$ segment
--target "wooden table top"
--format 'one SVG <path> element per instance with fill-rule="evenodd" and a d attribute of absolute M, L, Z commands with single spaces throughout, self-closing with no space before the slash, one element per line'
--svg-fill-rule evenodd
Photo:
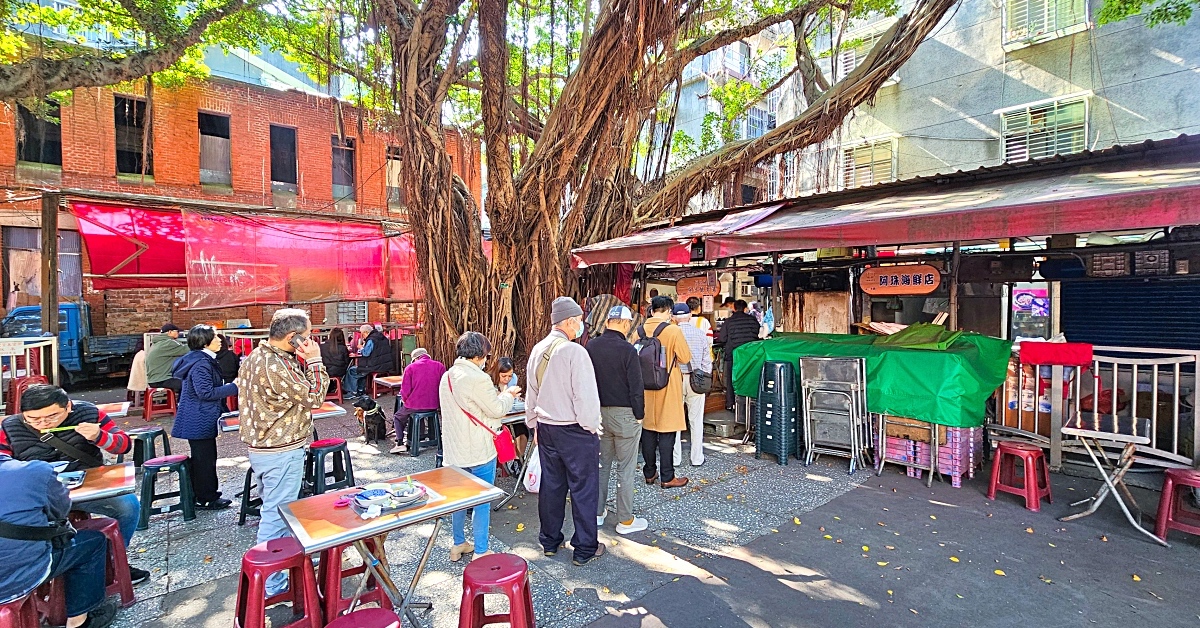
<path fill-rule="evenodd" d="M 345 408 L 331 401 L 325 401 L 320 407 L 312 411 L 312 417 L 314 420 L 345 415 L 348 413 Z M 222 432 L 229 432 L 238 431 L 240 426 L 240 413 L 235 411 L 221 415 L 218 421 L 218 429 Z"/>
<path fill-rule="evenodd" d="M 117 403 L 98 404 L 99 410 L 103 412 L 110 418 L 120 418 L 129 416 L 130 402 L 115 402 Z"/>
<path fill-rule="evenodd" d="M 137 483 L 135 470 L 133 461 L 117 464 L 87 469 L 84 478 L 84 483 L 70 491 L 70 498 L 74 504 L 97 500 L 135 492 Z"/>
<path fill-rule="evenodd" d="M 411 475 L 412 480 L 424 484 L 445 498 L 418 507 L 380 516 L 364 521 L 352 507 L 335 508 L 334 504 L 339 498 L 359 492 L 361 488 L 349 488 L 295 501 L 280 507 L 282 516 L 307 553 L 314 553 L 328 548 L 381 534 L 479 505 L 504 497 L 503 491 L 456 467 L 443 467 Z M 390 479 L 391 483 L 403 481 L 404 477 Z"/>
<path fill-rule="evenodd" d="M 401 386 L 403 377 L 399 375 L 389 376 L 375 377 L 374 381 L 380 385 L 390 388 L 396 388 Z"/>

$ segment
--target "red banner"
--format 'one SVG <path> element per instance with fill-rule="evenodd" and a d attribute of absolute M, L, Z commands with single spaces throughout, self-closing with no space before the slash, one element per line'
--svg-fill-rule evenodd
<path fill-rule="evenodd" d="M 70 209 L 77 219 L 91 265 L 93 288 L 99 290 L 116 288 L 187 287 L 184 259 L 185 249 L 185 235 L 179 211 L 168 211 L 73 201 Z"/>

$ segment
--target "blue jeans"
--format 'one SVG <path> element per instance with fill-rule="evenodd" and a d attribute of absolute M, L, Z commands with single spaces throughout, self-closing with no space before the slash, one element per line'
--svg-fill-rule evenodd
<path fill-rule="evenodd" d="M 256 477 L 263 503 L 260 509 L 261 514 L 256 542 L 261 543 L 274 539 L 289 536 L 290 531 L 280 514 L 279 507 L 297 499 L 303 482 L 305 449 L 301 448 L 281 453 L 264 454 L 251 452 L 248 457 Z M 286 572 L 276 572 L 267 579 L 267 591 L 269 595 L 280 592 L 286 588 L 287 578 Z"/>
<path fill-rule="evenodd" d="M 72 509 L 80 510 L 89 513 L 109 517 L 117 521 L 121 534 L 127 548 L 139 522 L 140 510 L 139 500 L 135 494 L 129 494 L 109 498 L 82 503 Z"/>
<path fill-rule="evenodd" d="M 356 365 L 352 365 L 347 371 L 344 381 L 344 394 L 356 394 L 362 392 L 360 389 L 360 384 L 367 374 L 360 374 Z"/>
<path fill-rule="evenodd" d="M 73 617 L 85 614 L 100 606 L 106 596 L 106 571 L 107 539 L 101 532 L 93 530 L 80 530 L 64 549 L 53 551 L 50 578 L 64 577 L 67 617 Z"/>
<path fill-rule="evenodd" d="M 472 527 L 474 542 L 474 552 L 480 554 L 488 551 L 490 524 L 491 503 L 485 503 L 474 508 L 472 514 Z M 495 458 L 485 463 L 474 467 L 464 468 L 465 471 L 490 484 L 494 484 L 496 468 L 496 459 Z M 466 510 L 460 510 L 452 513 L 452 527 L 453 541 L 456 546 L 465 543 L 465 526 Z"/>

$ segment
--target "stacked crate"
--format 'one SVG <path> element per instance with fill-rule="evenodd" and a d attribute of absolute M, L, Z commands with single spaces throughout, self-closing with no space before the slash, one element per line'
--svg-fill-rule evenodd
<path fill-rule="evenodd" d="M 763 453 L 776 456 L 778 464 L 786 465 L 791 455 L 799 456 L 798 411 L 798 401 L 795 366 L 791 362 L 777 361 L 767 361 L 763 366 L 755 412 L 755 430 L 756 458 L 760 458 Z"/>
<path fill-rule="evenodd" d="M 953 488 L 961 488 L 963 475 L 973 478 L 975 470 L 982 461 L 982 428 L 946 428 L 946 442 L 939 445 L 937 466 L 939 473 L 950 476 Z M 889 437 L 887 443 L 886 459 L 890 462 L 900 463 L 911 462 L 916 465 L 929 466 L 931 451 L 930 443 L 912 440 Z M 906 469 L 908 476 L 919 479 L 923 477 L 924 470 L 911 466 Z"/>

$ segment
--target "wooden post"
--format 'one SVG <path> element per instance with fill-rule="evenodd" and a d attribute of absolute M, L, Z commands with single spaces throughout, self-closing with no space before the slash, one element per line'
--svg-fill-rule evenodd
<path fill-rule="evenodd" d="M 772 253 L 772 281 L 771 304 L 775 314 L 777 329 L 782 319 L 782 309 L 781 304 L 782 288 L 781 283 L 782 279 L 779 267 L 779 253 Z"/>
<path fill-rule="evenodd" d="M 44 193 L 42 197 L 41 240 L 41 327 L 44 332 L 56 337 L 59 331 L 58 324 L 58 246 L 57 234 L 58 228 L 58 213 L 61 196 L 56 193 Z"/>
<path fill-rule="evenodd" d="M 953 246 L 951 275 L 950 273 L 951 282 L 949 289 L 949 307 L 948 330 L 958 330 L 958 285 L 959 269 L 961 257 L 960 242 L 954 241 Z"/>

